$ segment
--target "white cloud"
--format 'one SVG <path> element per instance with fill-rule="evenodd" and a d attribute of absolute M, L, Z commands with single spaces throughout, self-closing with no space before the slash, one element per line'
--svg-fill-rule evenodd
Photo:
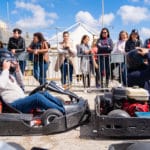
<path fill-rule="evenodd" d="M 90 27 L 94 27 L 98 26 L 98 20 L 95 19 L 89 12 L 85 11 L 80 11 L 76 14 L 75 19 L 76 17 L 76 22 L 81 22 L 86 24 L 87 25 L 92 26 Z"/>
<path fill-rule="evenodd" d="M 31 3 L 27 3 L 18 1 L 16 1 L 16 8 L 24 9 L 25 10 L 33 14 L 31 15 L 33 16 L 30 16 L 26 18 L 21 19 L 16 22 L 16 25 L 22 28 L 32 29 L 32 28 L 36 29 L 34 28 L 42 28 L 47 27 L 54 23 L 55 19 L 59 18 L 58 17 L 56 13 L 48 13 L 39 5 Z"/>
<path fill-rule="evenodd" d="M 50 13 L 46 15 L 53 19 L 58 19 L 58 15 L 55 13 Z"/>
<path fill-rule="evenodd" d="M 116 16 L 112 13 L 108 14 L 105 14 L 104 17 L 103 22 L 104 20 L 104 25 L 107 26 L 111 25 L 111 24 L 113 21 L 115 17 Z M 102 17 L 101 15 L 99 22 L 102 23 Z"/>
<path fill-rule="evenodd" d="M 102 25 L 101 24 L 102 17 L 98 18 L 100 19 L 95 19 L 89 12 L 85 11 L 79 11 L 76 15 L 76 21 L 79 22 L 85 23 L 87 25 L 93 28 L 96 28 Z M 104 25 L 109 26 L 111 24 L 115 17 L 113 13 L 109 13 L 111 14 L 105 14 L 104 17 Z"/>
<path fill-rule="evenodd" d="M 120 15 L 124 23 L 124 24 L 133 23 L 140 23 L 142 21 L 149 20 L 150 16 L 150 14 L 149 16 L 150 12 L 147 8 L 143 7 L 137 7 L 126 5 L 125 5 L 121 7 L 120 8 L 117 13 L 119 15 Z"/>
<path fill-rule="evenodd" d="M 145 0 L 143 1 L 147 4 L 150 4 L 150 0 Z"/>
<path fill-rule="evenodd" d="M 147 38 L 149 38 L 150 36 L 150 28 L 148 28 L 142 27 L 140 31 L 140 35 L 142 35 L 142 37 Z"/>

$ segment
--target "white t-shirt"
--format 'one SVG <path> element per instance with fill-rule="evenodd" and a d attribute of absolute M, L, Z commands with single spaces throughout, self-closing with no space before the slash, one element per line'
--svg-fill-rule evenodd
<path fill-rule="evenodd" d="M 19 82 L 19 85 L 22 81 L 23 83 L 23 78 L 21 72 L 17 72 L 16 74 L 17 82 L 16 79 L 11 75 L 10 75 L 8 70 L 5 70 L 1 72 L 0 77 L 0 95 L 6 103 L 11 103 L 18 99 L 26 97 L 25 96 L 25 95 L 23 91 L 18 84 Z"/>

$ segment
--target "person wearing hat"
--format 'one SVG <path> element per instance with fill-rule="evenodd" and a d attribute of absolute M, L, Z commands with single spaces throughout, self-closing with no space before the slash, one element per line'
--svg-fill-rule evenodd
<path fill-rule="evenodd" d="M 20 86 L 23 82 L 23 78 L 22 74 L 20 70 L 19 64 L 15 61 L 15 58 L 10 51 L 3 50 L 1 51 L 0 52 L 0 95 L 5 102 L 10 104 L 11 106 L 24 113 L 29 113 L 31 110 L 36 109 L 42 109 L 46 110 L 50 108 L 54 108 L 62 112 L 62 113 L 66 113 L 65 112 L 63 105 L 61 101 L 55 97 L 51 95 L 47 92 L 36 92 L 36 93 L 29 96 L 26 96 Z M 16 76 L 15 78 L 12 74 L 11 76 L 10 70 L 12 70 L 16 72 Z"/>
<path fill-rule="evenodd" d="M 128 52 L 135 49 L 137 47 L 142 47 L 142 40 L 141 42 L 140 37 L 138 31 L 135 29 L 134 28 L 131 32 L 131 33 L 128 40 L 127 41 L 125 45 L 125 52 Z"/>
<path fill-rule="evenodd" d="M 14 28 L 16 29 L 13 29 L 13 36 L 9 38 L 8 45 L 8 50 L 12 52 L 19 60 L 19 62 L 20 68 L 23 74 L 24 74 L 25 69 L 26 65 L 26 61 L 24 60 L 25 59 L 20 57 L 24 56 L 23 53 L 25 50 L 25 41 L 23 37 L 21 37 L 22 30 L 18 28 Z"/>

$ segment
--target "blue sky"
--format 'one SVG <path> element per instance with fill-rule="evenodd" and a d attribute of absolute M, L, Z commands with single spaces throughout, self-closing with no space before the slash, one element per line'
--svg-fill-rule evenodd
<path fill-rule="evenodd" d="M 101 0 L 43 0 L 1 0 L 0 7 L 0 21 L 7 23 L 9 22 L 9 27 L 13 28 L 14 27 L 18 27 L 22 28 L 26 32 L 31 32 L 42 31 L 46 36 L 50 36 L 56 32 L 55 28 L 58 27 L 62 30 L 74 24 L 79 21 L 84 23 L 93 28 L 98 30 L 100 33 L 101 25 L 101 17 L 102 13 L 101 4 Z M 137 28 L 141 34 L 142 40 L 150 36 L 150 0 L 104 0 L 105 9 L 104 10 L 105 13 L 104 18 L 104 25 L 110 29 L 110 32 L 113 39 L 118 39 L 118 33 L 122 30 L 127 30 L 130 34 L 131 28 Z"/>

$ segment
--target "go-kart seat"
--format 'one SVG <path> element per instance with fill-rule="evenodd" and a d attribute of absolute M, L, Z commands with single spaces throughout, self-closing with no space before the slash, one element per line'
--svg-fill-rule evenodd
<path fill-rule="evenodd" d="M 20 113 L 20 111 L 14 108 L 9 104 L 5 102 L 2 98 L 3 97 L 0 97 L 0 101 L 2 104 L 2 112 L 5 113 Z"/>

